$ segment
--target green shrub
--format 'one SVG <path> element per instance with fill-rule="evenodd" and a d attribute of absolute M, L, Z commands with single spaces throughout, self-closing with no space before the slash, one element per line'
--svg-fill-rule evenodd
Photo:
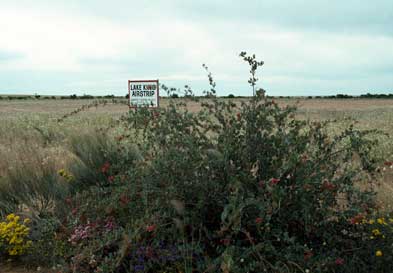
<path fill-rule="evenodd" d="M 106 131 L 77 135 L 70 140 L 70 148 L 75 157 L 75 162 L 56 175 L 68 181 L 68 196 L 59 197 L 63 202 L 56 203 L 67 215 L 58 213 L 59 222 L 55 246 L 65 246 L 64 259 L 66 272 L 332 272 L 390 272 L 392 268 L 389 254 L 392 240 L 380 246 L 377 241 L 370 242 L 368 238 L 376 227 L 358 224 L 372 215 L 375 211 L 373 184 L 377 160 L 370 151 L 376 143 L 369 136 L 376 132 L 356 130 L 352 125 L 333 136 L 329 133 L 330 122 L 312 122 L 295 119 L 295 108 L 278 106 L 273 99 L 258 95 L 239 106 L 230 101 L 216 99 L 215 83 L 205 64 L 211 86 L 209 100 L 203 100 L 201 112 L 189 112 L 185 100 L 172 100 L 167 107 L 153 110 L 144 109 L 132 110 Z M 256 69 L 263 64 L 242 52 L 241 57 L 251 65 L 252 71 L 249 81 L 254 91 L 256 82 Z M 383 225 L 383 233 L 387 239 L 391 240 L 391 227 Z M 360 188 L 360 182 L 368 182 L 370 187 Z M 193 97 L 186 86 L 188 97 Z"/>
<path fill-rule="evenodd" d="M 32 266 L 39 267 L 37 266 L 47 265 L 51 267 L 65 264 L 65 259 L 70 255 L 71 247 L 67 237 L 63 226 L 56 217 L 39 217 L 34 219 L 31 224 L 31 233 L 30 237 L 33 242 L 29 250 L 29 254 L 24 260 L 30 267 Z"/>
<path fill-rule="evenodd" d="M 367 206 L 372 206 L 370 193 L 358 191 L 354 184 L 365 170 L 373 170 L 372 161 L 366 156 L 371 144 L 362 138 L 363 133 L 350 128 L 334 139 L 330 139 L 321 124 L 308 124 L 291 118 L 294 109 L 280 109 L 273 101 L 256 101 L 244 105 L 238 110 L 231 103 L 217 102 L 205 105 L 206 111 L 196 115 L 186 112 L 179 112 L 175 106 L 161 112 L 158 119 L 150 119 L 150 113 L 142 111 L 130 114 L 142 127 L 143 144 L 147 145 L 148 169 L 143 180 L 145 187 L 152 191 L 148 210 L 157 211 L 163 226 L 168 226 L 175 216 L 171 210 L 170 200 L 179 200 L 186 209 L 182 219 L 183 225 L 191 228 L 186 243 L 194 242 L 196 234 L 207 233 L 204 237 L 197 240 L 204 252 L 209 252 L 209 258 L 215 257 L 220 264 L 224 263 L 230 267 L 228 259 L 233 259 L 234 267 L 239 266 L 239 270 L 248 263 L 252 271 L 279 269 L 280 265 L 294 263 L 307 266 L 302 255 L 312 248 L 317 253 L 323 242 L 329 241 L 332 248 L 334 235 L 326 231 L 332 229 Z M 356 166 L 351 161 L 355 154 L 360 155 L 362 166 Z M 339 208 L 338 195 L 346 199 L 345 207 Z M 309 267 L 317 267 L 318 263 Z"/>
<path fill-rule="evenodd" d="M 368 154 L 374 144 L 365 137 L 373 132 L 362 132 L 350 127 L 335 137 L 330 137 L 326 129 L 327 124 L 295 120 L 293 108 L 281 108 L 273 101 L 259 97 L 238 107 L 230 102 L 215 100 L 203 104 L 203 110 L 198 113 L 190 113 L 180 104 L 170 104 L 167 108 L 151 111 L 144 109 L 129 113 L 122 121 L 124 133 L 109 145 L 105 139 L 79 138 L 75 145 L 76 154 L 92 173 L 81 178 L 73 172 L 78 187 L 69 209 L 72 213 L 69 228 L 70 232 L 79 232 L 88 226 L 91 233 L 73 250 L 78 259 L 72 263 L 84 273 L 93 254 L 96 268 L 112 264 L 111 270 L 133 270 L 140 267 L 156 272 L 177 268 L 201 272 L 209 268 L 213 271 L 239 272 L 250 271 L 300 272 L 307 269 L 318 272 L 330 272 L 347 268 L 365 273 L 366 264 L 378 262 L 373 255 L 368 260 L 354 249 L 360 244 L 349 220 L 360 213 L 368 214 L 373 207 L 373 192 L 359 190 L 355 183 L 368 177 L 374 169 L 374 160 Z M 176 257 L 168 261 L 162 258 L 165 246 L 170 246 Z M 108 234 L 103 231 L 109 220 L 115 228 Z M 151 260 L 140 253 L 140 248 L 150 249 Z M 121 233 L 128 239 L 130 245 L 125 251 Z"/>

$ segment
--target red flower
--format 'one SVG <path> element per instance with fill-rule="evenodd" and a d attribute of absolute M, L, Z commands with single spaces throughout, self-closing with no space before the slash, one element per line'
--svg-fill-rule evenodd
<path fill-rule="evenodd" d="M 72 215 L 76 215 L 77 213 L 77 208 L 73 208 L 75 209 L 72 209 Z"/>
<path fill-rule="evenodd" d="M 301 157 L 301 160 L 304 164 L 308 159 L 308 158 L 307 154 L 303 154 Z"/>
<path fill-rule="evenodd" d="M 331 191 L 335 190 L 336 186 L 328 181 L 326 180 L 325 179 L 322 185 L 322 189 L 324 190 L 328 190 Z"/>
<path fill-rule="evenodd" d="M 258 182 L 259 187 L 263 188 L 265 186 L 265 182 L 262 180 Z"/>
<path fill-rule="evenodd" d="M 145 254 L 147 258 L 153 258 L 154 254 L 154 253 L 153 249 L 149 246 L 147 246 L 145 250 Z"/>
<path fill-rule="evenodd" d="M 310 251 L 306 251 L 304 254 L 304 260 L 306 261 L 310 259 L 313 255 L 314 254 Z"/>
<path fill-rule="evenodd" d="M 110 163 L 108 162 L 104 163 L 104 164 L 101 169 L 102 173 L 107 173 L 110 167 Z"/>
<path fill-rule="evenodd" d="M 156 111 L 154 111 L 153 114 L 153 118 L 158 118 L 160 115 L 160 113 Z"/>
<path fill-rule="evenodd" d="M 154 225 L 149 225 L 146 227 L 146 231 L 148 232 L 152 232 L 156 229 L 156 225 L 152 224 Z"/>
<path fill-rule="evenodd" d="M 277 178 L 273 178 L 270 180 L 270 184 L 273 185 L 275 185 L 279 183 L 280 181 L 281 180 Z"/>
<path fill-rule="evenodd" d="M 341 258 L 337 258 L 335 261 L 335 264 L 338 265 L 343 265 L 345 261 L 343 261 L 345 260 Z"/>
<path fill-rule="evenodd" d="M 65 200 L 66 204 L 71 205 L 72 203 L 72 198 L 71 197 L 67 197 Z"/>
<path fill-rule="evenodd" d="M 237 118 L 238 122 L 241 118 L 241 115 L 242 114 L 238 113 L 236 114 Z"/>
<path fill-rule="evenodd" d="M 390 167 L 388 166 L 393 166 L 393 162 L 386 161 L 385 163 L 384 161 L 384 165 Z"/>
<path fill-rule="evenodd" d="M 255 223 L 258 224 L 262 222 L 263 222 L 263 218 L 259 217 L 255 219 Z"/>
<path fill-rule="evenodd" d="M 113 182 L 115 177 L 113 176 L 109 176 L 108 179 L 111 184 Z"/>
<path fill-rule="evenodd" d="M 227 239 L 221 239 L 220 241 L 223 245 L 228 246 L 230 243 L 230 239 L 226 238 Z"/>
<path fill-rule="evenodd" d="M 350 218 L 349 222 L 352 224 L 357 224 L 361 222 L 364 218 L 365 217 L 361 214 L 359 214 L 357 215 L 352 218 Z"/>
<path fill-rule="evenodd" d="M 130 201 L 130 198 L 127 196 L 123 194 L 122 194 L 119 199 L 121 205 L 123 206 L 127 205 Z"/>

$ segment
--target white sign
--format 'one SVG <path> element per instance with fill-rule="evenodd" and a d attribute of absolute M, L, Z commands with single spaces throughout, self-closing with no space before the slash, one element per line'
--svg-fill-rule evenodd
<path fill-rule="evenodd" d="M 159 84 L 158 80 L 128 80 L 129 98 L 129 105 L 131 108 L 146 107 L 151 108 L 155 108 L 159 107 Z"/>

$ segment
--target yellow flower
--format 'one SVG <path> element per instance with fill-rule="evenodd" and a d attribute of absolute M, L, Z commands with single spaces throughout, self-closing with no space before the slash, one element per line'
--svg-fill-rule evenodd
<path fill-rule="evenodd" d="M 66 173 L 67 172 L 63 169 L 60 169 L 58 172 L 58 173 L 60 176 L 64 176 Z"/>
<path fill-rule="evenodd" d="M 74 176 L 66 171 L 65 169 L 62 169 L 58 171 L 59 176 L 63 177 L 64 178 L 69 182 L 72 182 L 70 181 L 74 180 Z"/>
<path fill-rule="evenodd" d="M 372 232 L 374 236 L 378 236 L 382 234 L 381 233 L 379 229 L 373 229 Z"/>
<path fill-rule="evenodd" d="M 70 182 L 74 180 L 74 176 L 72 175 L 69 175 L 65 176 L 65 177 L 68 182 Z"/>
<path fill-rule="evenodd" d="M 13 256 L 22 254 L 32 245 L 32 241 L 24 241 L 26 240 L 30 230 L 27 226 L 20 222 L 20 217 L 13 214 L 9 214 L 6 218 L 6 222 L 0 222 L 0 243 L 3 249 L 5 249 L 9 255 Z M 29 222 L 29 219 L 25 219 L 24 223 Z"/>
<path fill-rule="evenodd" d="M 9 251 L 9 255 L 13 256 L 17 255 L 17 250 L 16 249 L 12 249 Z"/>
<path fill-rule="evenodd" d="M 378 218 L 377 220 L 378 224 L 384 225 L 388 225 L 387 224 L 385 220 L 385 218 Z"/>
<path fill-rule="evenodd" d="M 375 223 L 376 222 L 372 219 L 370 219 L 369 222 L 370 225 Z"/>
<path fill-rule="evenodd" d="M 13 221 L 15 217 L 16 216 L 12 213 L 13 214 L 10 214 L 5 218 L 9 221 Z"/>
<path fill-rule="evenodd" d="M 377 250 L 379 251 L 376 251 L 375 255 L 378 257 L 384 256 L 383 255 L 383 254 L 381 250 Z"/>

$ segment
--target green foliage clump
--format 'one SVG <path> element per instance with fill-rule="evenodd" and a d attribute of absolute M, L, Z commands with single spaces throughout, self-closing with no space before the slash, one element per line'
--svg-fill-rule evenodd
<path fill-rule="evenodd" d="M 350 220 L 360 214 L 368 215 L 374 206 L 373 192 L 357 188 L 356 183 L 373 175 L 375 160 L 368 155 L 374 143 L 365 137 L 372 132 L 357 131 L 351 126 L 335 137 L 328 136 L 325 123 L 299 121 L 294 118 L 294 108 L 280 108 L 274 101 L 256 96 L 252 101 L 239 106 L 232 103 L 218 100 L 203 103 L 203 110 L 197 113 L 188 112 L 184 104 L 171 104 L 166 108 L 151 111 L 144 109 L 129 113 L 121 122 L 122 133 L 110 147 L 95 145 L 94 152 L 106 152 L 92 156 L 88 150 L 77 153 L 78 157 L 102 160 L 88 165 L 100 175 L 75 179 L 90 187 L 80 187 L 70 204 L 71 218 L 69 229 L 76 237 L 73 265 L 84 273 L 93 256 L 96 269 L 111 265 L 111 270 L 132 270 L 142 268 L 156 272 L 175 269 L 203 271 L 209 269 L 213 272 L 260 272 L 264 270 L 279 272 L 301 272 L 306 269 L 321 272 L 330 272 L 347 268 L 361 272 L 370 261 L 379 262 L 372 254 L 369 260 L 360 259 L 358 248 L 363 244 L 354 236 L 355 230 Z M 167 247 L 173 251 L 168 255 Z M 83 145 L 84 139 L 77 144 Z"/>
<path fill-rule="evenodd" d="M 376 160 L 370 153 L 375 143 L 369 136 L 374 131 L 358 131 L 352 125 L 332 137 L 328 132 L 329 122 L 312 122 L 296 119 L 294 107 L 280 107 L 273 99 L 267 98 L 262 89 L 250 100 L 237 104 L 229 100 L 216 99 L 215 83 L 208 68 L 204 66 L 208 73 L 211 89 L 205 93 L 210 99 L 201 101 L 202 110 L 191 113 L 187 108 L 187 100 L 172 100 L 167 107 L 153 110 L 145 109 L 132 110 L 113 125 L 111 134 L 102 131 L 76 137 L 69 142 L 75 162 L 57 174 L 68 182 L 67 196 L 61 195 L 53 206 L 62 206 L 62 210 L 53 210 L 53 217 L 57 218 L 55 253 L 62 253 L 65 272 L 354 272 L 389 272 L 392 268 L 389 256 L 390 229 L 384 226 L 383 233 L 388 241 L 383 248 L 365 238 L 378 232 L 368 226 L 358 224 L 373 214 L 375 207 L 372 183 L 375 179 Z M 251 65 L 251 77 L 249 81 L 255 92 L 256 69 L 264 63 L 242 53 L 241 57 Z M 185 86 L 187 97 L 192 99 L 190 88 Z M 359 182 L 369 182 L 367 187 L 359 188 Z M 38 238 L 45 241 L 47 237 L 42 234 Z"/>

